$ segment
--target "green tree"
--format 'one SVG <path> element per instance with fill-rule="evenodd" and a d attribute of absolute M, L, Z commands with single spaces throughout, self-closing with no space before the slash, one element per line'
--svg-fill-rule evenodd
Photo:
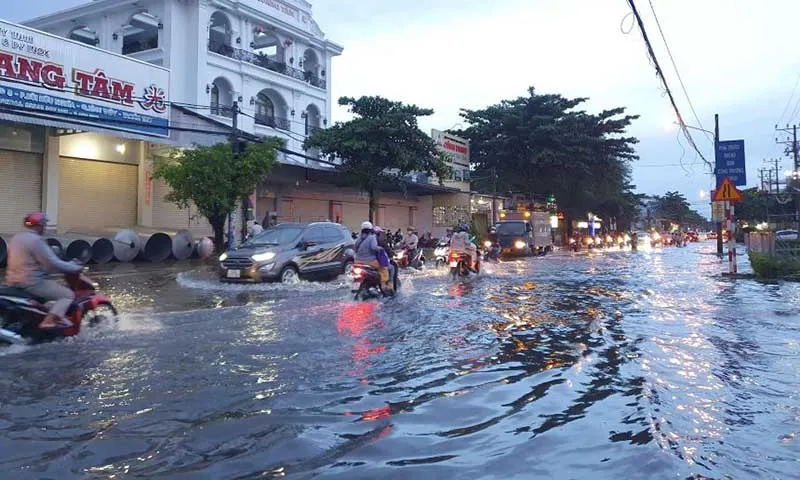
<path fill-rule="evenodd" d="M 625 194 L 630 177 L 630 162 L 638 158 L 633 147 L 639 140 L 624 134 L 632 121 L 639 117 L 625 114 L 625 108 L 614 108 L 593 115 L 577 108 L 588 99 L 582 98 L 569 99 L 557 94 L 538 94 L 530 87 L 527 96 L 501 102 L 479 110 L 462 110 L 461 115 L 470 126 L 454 133 L 470 139 L 471 159 L 477 170 L 476 177 L 491 178 L 496 171 L 498 190 L 538 194 L 554 193 L 559 200 L 559 206 L 565 213 L 568 221 L 573 218 L 583 218 L 587 212 L 605 204 L 608 211 L 619 210 L 632 212 L 631 198 Z M 491 188 L 489 181 L 475 184 L 480 190 L 487 191 Z"/>
<path fill-rule="evenodd" d="M 381 186 L 395 181 L 412 172 L 423 172 L 437 175 L 441 182 L 448 170 L 443 158 L 432 139 L 418 128 L 418 117 L 432 115 L 433 111 L 376 96 L 364 96 L 360 98 L 341 97 L 338 104 L 348 107 L 355 116 L 352 120 L 337 124 L 327 129 L 318 130 L 305 140 L 305 149 L 318 148 L 324 154 L 339 162 L 336 167 L 351 179 L 353 183 L 369 194 L 369 220 L 373 221 Z"/>
<path fill-rule="evenodd" d="M 188 208 L 193 204 L 201 215 L 208 220 L 213 230 L 215 247 L 219 250 L 224 248 L 224 227 L 228 215 L 234 211 L 237 201 L 249 195 L 256 189 L 257 185 L 265 180 L 276 162 L 278 149 L 284 145 L 284 141 L 277 138 L 268 138 L 261 143 L 248 144 L 243 151 L 234 156 L 230 143 L 221 143 L 208 147 L 199 147 L 183 150 L 179 149 L 173 150 L 168 158 L 158 161 L 155 165 L 153 177 L 164 179 L 172 191 L 165 198 L 182 208 Z"/>

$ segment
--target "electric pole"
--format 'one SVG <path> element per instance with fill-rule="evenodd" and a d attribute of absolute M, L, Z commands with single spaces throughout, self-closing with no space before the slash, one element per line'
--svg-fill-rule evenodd
<path fill-rule="evenodd" d="M 714 136 L 714 145 L 715 167 L 714 173 L 716 183 L 716 176 L 717 172 L 716 169 L 719 164 L 719 143 L 720 139 L 719 128 L 719 115 L 715 113 L 714 119 L 715 123 Z M 717 244 L 717 255 L 721 258 L 723 255 L 722 220 L 716 222 Z"/>

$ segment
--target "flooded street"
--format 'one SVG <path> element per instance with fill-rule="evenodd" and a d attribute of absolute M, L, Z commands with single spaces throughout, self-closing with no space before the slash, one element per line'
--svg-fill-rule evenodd
<path fill-rule="evenodd" d="M 344 281 L 327 284 L 220 286 L 208 269 L 178 265 L 149 273 L 123 266 L 98 279 L 123 313 L 117 325 L 98 328 L 69 341 L 32 347 L 7 347 L 0 354 L 0 478 L 342 478 L 799 478 L 800 466 L 800 284 L 725 279 L 710 242 L 681 249 L 572 255 L 565 253 L 489 266 L 483 276 L 469 283 L 454 283 L 440 271 L 407 275 L 399 297 L 385 302 L 354 303 Z"/>

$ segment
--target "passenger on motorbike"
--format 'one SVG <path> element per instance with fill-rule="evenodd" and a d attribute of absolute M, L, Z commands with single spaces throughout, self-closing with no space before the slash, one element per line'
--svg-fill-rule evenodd
<path fill-rule="evenodd" d="M 478 267 L 477 262 L 477 247 L 471 240 L 469 233 L 469 225 L 463 224 L 458 227 L 456 232 L 452 236 L 450 242 L 450 251 L 454 253 L 469 253 L 471 260 L 471 269 L 476 272 Z"/>
<path fill-rule="evenodd" d="M 355 263 L 369 266 L 378 270 L 382 284 L 391 287 L 389 271 L 388 267 L 381 266 L 378 256 L 386 254 L 385 250 L 379 245 L 374 230 L 373 224 L 367 220 L 361 224 L 361 233 L 355 245 Z"/>
<path fill-rule="evenodd" d="M 70 327 L 72 323 L 64 317 L 74 298 L 74 293 L 68 288 L 55 281 L 47 279 L 48 273 L 78 273 L 83 269 L 80 265 L 60 260 L 42 237 L 47 225 L 47 217 L 42 211 L 25 215 L 24 224 L 26 230 L 14 236 L 8 246 L 6 280 L 7 285 L 21 288 L 31 295 L 45 300 L 54 302 L 48 314 L 40 324 L 40 328 Z"/>
<path fill-rule="evenodd" d="M 394 258 L 394 252 L 389 243 L 387 232 L 377 225 L 373 228 L 379 245 L 386 253 L 387 257 L 389 260 L 388 268 L 389 274 L 389 279 L 385 286 L 392 290 L 393 288 L 393 284 L 392 279 L 394 279 L 396 274 L 395 270 L 397 268 L 393 260 Z"/>

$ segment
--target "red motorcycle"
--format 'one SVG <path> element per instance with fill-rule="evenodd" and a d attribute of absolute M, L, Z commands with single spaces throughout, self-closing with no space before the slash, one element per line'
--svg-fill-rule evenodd
<path fill-rule="evenodd" d="M 448 257 L 448 261 L 450 269 L 450 273 L 453 279 L 454 280 L 460 277 L 463 278 L 467 277 L 472 273 L 479 274 L 480 270 L 480 263 L 479 259 L 473 270 L 471 256 L 465 252 L 456 252 L 450 251 Z"/>
<path fill-rule="evenodd" d="M 67 286 L 74 292 L 75 297 L 67 312 L 66 318 L 73 324 L 69 327 L 40 329 L 39 325 L 49 313 L 49 306 L 43 299 L 34 297 L 21 288 L 0 286 L 0 343 L 29 344 L 40 343 L 77 335 L 83 325 L 94 326 L 99 323 L 117 316 L 117 312 L 110 299 L 97 291 L 97 284 L 82 272 L 64 275 Z"/>

